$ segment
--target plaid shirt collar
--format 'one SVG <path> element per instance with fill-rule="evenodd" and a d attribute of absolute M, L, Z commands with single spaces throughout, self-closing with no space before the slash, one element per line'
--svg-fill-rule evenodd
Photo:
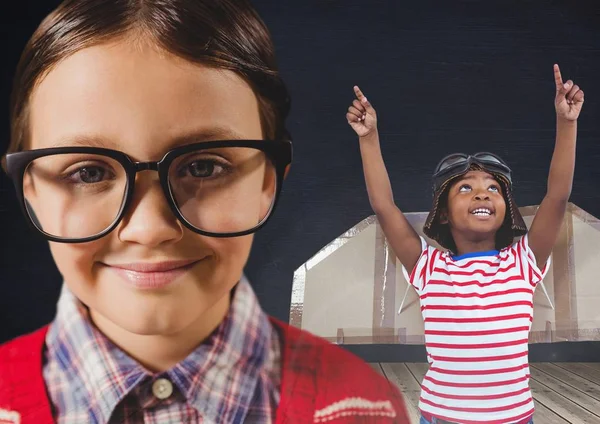
<path fill-rule="evenodd" d="M 256 390 L 263 391 L 258 385 L 264 382 L 266 373 L 275 378 L 274 385 L 277 393 L 272 395 L 278 403 L 280 370 L 273 370 L 278 366 L 279 342 L 273 343 L 275 332 L 261 308 L 248 281 L 243 277 L 236 287 L 229 312 L 224 320 L 208 339 L 181 362 L 165 373 L 155 374 L 147 370 L 112 343 L 91 323 L 87 310 L 64 285 L 58 304 L 57 315 L 46 338 L 47 361 L 55 361 L 55 370 L 63 375 L 62 381 L 68 381 L 68 404 L 84 405 L 90 418 L 95 422 L 107 423 L 120 402 L 129 395 L 139 396 L 141 407 L 150 407 L 153 398 L 147 389 L 151 384 L 141 384 L 165 376 L 172 382 L 180 400 L 193 406 L 209 422 L 219 422 L 225 415 L 243 420 L 248 414 L 256 413 Z M 65 392 L 59 395 L 64 399 Z"/>

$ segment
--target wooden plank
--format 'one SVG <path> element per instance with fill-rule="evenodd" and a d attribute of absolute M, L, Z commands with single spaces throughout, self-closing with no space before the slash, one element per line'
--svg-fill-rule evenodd
<path fill-rule="evenodd" d="M 419 383 L 407 368 L 406 364 L 400 363 L 382 363 L 381 365 L 384 372 L 389 381 L 397 386 L 402 393 L 404 398 L 408 414 L 412 423 L 418 424 L 420 418 L 420 412 L 418 406 L 421 388 Z"/>
<path fill-rule="evenodd" d="M 587 367 L 591 368 L 595 370 L 600 370 L 600 362 L 590 362 L 586 363 L 581 363 Z"/>
<path fill-rule="evenodd" d="M 383 371 L 380 363 L 369 363 L 369 364 L 373 370 L 377 372 L 379 374 L 387 378 L 387 377 Z"/>
<path fill-rule="evenodd" d="M 575 374 L 592 382 L 600 385 L 600 370 L 595 370 L 580 363 L 554 363 L 555 365 Z"/>
<path fill-rule="evenodd" d="M 530 363 L 530 369 L 536 369 L 545 373 L 576 389 L 585 393 L 600 402 L 600 385 L 594 383 L 586 379 L 568 371 L 553 364 L 547 363 Z"/>
<path fill-rule="evenodd" d="M 535 380 L 530 380 L 530 384 L 532 391 L 534 400 L 548 408 L 568 422 L 572 424 L 598 424 L 598 416 L 595 415 L 544 385 Z M 533 418 L 535 423 L 536 416 Z"/>
<path fill-rule="evenodd" d="M 417 381 L 421 384 L 426 373 L 429 367 L 429 363 L 406 363 L 407 367 L 414 376 Z"/>
<path fill-rule="evenodd" d="M 562 382 L 556 378 L 545 373 L 535 368 L 530 368 L 531 377 L 536 381 L 570 400 L 572 402 L 580 406 L 590 412 L 596 415 L 597 422 L 600 422 L 600 402 L 584 393 Z"/>
<path fill-rule="evenodd" d="M 571 424 L 570 422 L 561 417 L 550 409 L 534 399 L 535 408 L 534 417 L 534 423 L 549 424 Z"/>

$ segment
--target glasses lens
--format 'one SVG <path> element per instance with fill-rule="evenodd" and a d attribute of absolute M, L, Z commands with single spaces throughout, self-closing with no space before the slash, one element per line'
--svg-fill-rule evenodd
<path fill-rule="evenodd" d="M 193 151 L 178 157 L 171 163 L 169 171 L 169 185 L 174 201 L 182 216 L 197 229 L 213 233 L 233 233 L 247 231 L 253 229 L 268 217 L 274 204 L 277 187 L 276 169 L 273 163 L 260 149 L 241 147 L 227 147 Z"/>
<path fill-rule="evenodd" d="M 117 217 L 125 198 L 127 183 L 126 172 L 119 162 L 106 156 L 89 154 L 73 154 L 69 153 L 46 156 L 36 159 L 29 164 L 24 174 L 23 191 L 27 213 L 36 227 L 40 230 L 54 237 L 64 239 L 81 239 L 97 235 L 111 226 Z"/>
<path fill-rule="evenodd" d="M 499 158 L 492 154 L 486 153 L 482 153 L 475 155 L 475 157 L 480 160 L 492 162 L 498 164 L 503 164 L 501 160 Z"/>
<path fill-rule="evenodd" d="M 441 172 L 453 166 L 458 164 L 463 163 L 466 161 L 466 157 L 463 155 L 453 155 L 443 160 L 441 164 L 439 165 L 437 171 L 435 172 Z"/>
<path fill-rule="evenodd" d="M 474 155 L 475 158 L 485 164 L 487 167 L 505 174 L 510 174 L 511 170 L 500 158 L 495 155 L 490 153 L 482 152 Z M 510 175 L 506 175 L 510 179 Z"/>

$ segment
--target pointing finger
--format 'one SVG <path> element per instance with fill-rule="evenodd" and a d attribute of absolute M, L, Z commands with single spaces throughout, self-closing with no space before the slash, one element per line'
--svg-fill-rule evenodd
<path fill-rule="evenodd" d="M 354 86 L 354 91 L 356 96 L 358 100 L 362 101 L 362 97 L 363 99 L 365 97 L 363 93 L 358 86 Z"/>
<path fill-rule="evenodd" d="M 554 66 L 554 75 L 556 87 L 557 91 L 560 91 L 562 88 L 563 90 L 563 82 L 562 77 L 559 66 L 556 63 Z"/>
<path fill-rule="evenodd" d="M 362 106 L 363 106 L 365 111 L 370 114 L 375 115 L 375 111 L 371 104 L 363 93 L 358 86 L 354 86 L 354 90 L 358 100 Z"/>

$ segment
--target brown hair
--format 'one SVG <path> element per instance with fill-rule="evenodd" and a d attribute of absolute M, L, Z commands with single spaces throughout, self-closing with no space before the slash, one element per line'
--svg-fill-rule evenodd
<path fill-rule="evenodd" d="M 248 0 L 65 0 L 60 6 L 44 19 L 25 47 L 16 70 L 11 99 L 11 138 L 7 153 L 22 150 L 28 141 L 29 134 L 28 103 L 36 84 L 58 63 L 81 49 L 129 35 L 137 39 L 148 39 L 164 50 L 189 61 L 228 70 L 234 71 L 248 82 L 258 98 L 261 123 L 265 137 L 273 139 L 290 138 L 285 126 L 285 120 L 290 110 L 290 101 L 287 89 L 277 69 L 273 44 L 268 30 Z"/>

